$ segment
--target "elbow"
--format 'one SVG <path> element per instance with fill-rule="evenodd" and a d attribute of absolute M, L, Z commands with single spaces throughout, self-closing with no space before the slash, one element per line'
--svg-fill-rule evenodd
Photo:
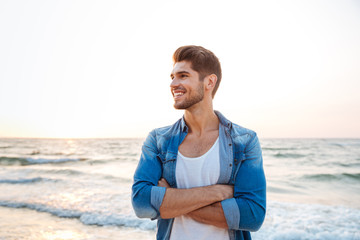
<path fill-rule="evenodd" d="M 252 232 L 254 232 L 258 231 L 261 227 L 265 219 L 266 212 L 265 209 L 263 209 L 259 211 L 258 214 L 255 215 L 254 218 L 253 224 L 250 225 L 248 230 Z"/>
<path fill-rule="evenodd" d="M 147 216 L 146 211 L 143 210 L 145 210 L 141 205 L 136 199 L 132 198 L 132 206 L 136 216 L 139 218 L 146 218 Z"/>
<path fill-rule="evenodd" d="M 150 195 L 151 187 L 140 185 L 135 185 L 134 183 L 132 190 L 131 198 L 131 202 L 135 215 L 139 218 L 147 218 L 154 219 L 158 218 L 158 212 L 151 204 L 150 199 L 151 193 Z"/>
<path fill-rule="evenodd" d="M 136 216 L 139 218 L 147 218 L 147 214 L 143 211 L 139 210 L 141 209 L 133 208 Z"/>
<path fill-rule="evenodd" d="M 136 187 L 133 186 L 133 188 L 131 200 L 134 211 L 136 216 L 140 218 L 148 218 L 152 219 L 152 220 L 160 218 L 159 203 L 161 204 L 162 198 L 165 193 L 165 188 L 161 188 L 147 185 L 142 185 L 144 186 Z"/>
<path fill-rule="evenodd" d="M 142 207 L 138 207 L 133 204 L 133 208 L 136 216 L 139 218 L 145 218 L 156 219 L 158 214 L 157 214 L 155 210 L 151 208 Z"/>
<path fill-rule="evenodd" d="M 145 218 L 156 219 L 158 216 L 156 210 L 139 199 L 133 198 L 132 199 L 132 204 L 135 214 L 138 218 Z"/>
<path fill-rule="evenodd" d="M 153 214 L 151 212 L 145 211 L 142 209 L 135 209 L 134 207 L 135 215 L 139 218 L 148 218 L 152 219 L 153 218 Z"/>
<path fill-rule="evenodd" d="M 261 227 L 263 223 L 265 218 L 266 212 L 265 208 L 259 207 L 255 207 L 253 208 L 247 208 L 242 209 L 243 214 L 242 215 L 240 211 L 240 218 L 239 227 L 235 230 L 238 230 L 254 232 L 258 231 Z"/>
<path fill-rule="evenodd" d="M 254 232 L 258 231 L 261 227 L 263 222 L 260 222 L 256 223 L 248 229 L 250 232 Z"/>
<path fill-rule="evenodd" d="M 230 221 L 230 225 L 231 229 L 237 230 L 254 232 L 259 230 L 263 223 L 265 219 L 266 211 L 266 206 L 265 201 L 256 201 L 258 202 L 243 199 L 238 197 L 237 202 L 239 209 L 239 218 L 236 223 L 232 225 Z"/>

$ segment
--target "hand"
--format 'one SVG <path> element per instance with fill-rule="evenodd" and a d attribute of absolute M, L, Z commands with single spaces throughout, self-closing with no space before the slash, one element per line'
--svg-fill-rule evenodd
<path fill-rule="evenodd" d="M 234 194 L 234 186 L 232 185 L 225 185 L 221 184 L 217 184 L 213 186 L 216 187 L 216 191 L 218 191 L 221 196 L 221 200 L 230 199 L 228 198 L 233 198 Z"/>
<path fill-rule="evenodd" d="M 161 178 L 158 182 L 158 186 L 163 187 L 170 188 L 170 186 L 167 181 L 163 178 Z"/>

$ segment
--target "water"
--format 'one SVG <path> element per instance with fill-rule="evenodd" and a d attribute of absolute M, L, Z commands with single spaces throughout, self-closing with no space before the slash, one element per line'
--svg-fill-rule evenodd
<path fill-rule="evenodd" d="M 149 239 L 155 239 L 156 222 L 145 219 L 138 219 L 133 213 L 130 200 L 132 177 L 139 158 L 143 139 L 0 139 L 0 239 Z M 360 139 L 261 139 L 268 189 L 268 207 L 266 219 L 262 228 L 252 235 L 254 240 L 281 239 L 360 239 Z"/>

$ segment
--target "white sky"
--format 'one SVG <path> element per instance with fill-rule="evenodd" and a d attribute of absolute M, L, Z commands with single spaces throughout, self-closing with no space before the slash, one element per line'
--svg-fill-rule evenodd
<path fill-rule="evenodd" d="M 0 8 L 0 137 L 145 137 L 151 129 L 171 124 L 182 116 L 182 111 L 174 110 L 169 85 L 172 66 L 172 53 L 180 46 L 190 44 L 201 45 L 213 51 L 221 60 L 223 71 L 223 78 L 214 102 L 215 107 L 233 122 L 256 131 L 260 137 L 360 137 L 360 1 L 354 1 L 208 1 L 155 1 L 140 0 L 134 1 L 31 1 L 1 0 Z"/>

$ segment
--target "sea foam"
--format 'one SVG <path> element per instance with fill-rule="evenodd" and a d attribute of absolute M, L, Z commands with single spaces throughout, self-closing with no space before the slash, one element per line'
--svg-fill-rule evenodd
<path fill-rule="evenodd" d="M 0 165 L 24 165 L 22 166 L 37 164 L 43 164 L 56 163 L 75 162 L 83 160 L 85 160 L 86 159 L 74 158 L 37 158 L 25 157 L 27 158 L 19 157 L 14 157 L 2 156 L 4 157 L 0 157 Z"/>
<path fill-rule="evenodd" d="M 360 239 L 360 210 L 339 206 L 334 206 L 315 204 L 309 204 L 289 203 L 270 201 L 267 208 L 268 210 L 265 221 L 262 227 L 258 232 L 252 233 L 254 239 L 265 240 L 306 240 L 310 239 L 327 240 L 336 240 L 340 239 L 345 240 L 351 240 Z"/>
<path fill-rule="evenodd" d="M 34 177 L 36 178 L 28 178 L 10 179 L 0 179 L 0 183 L 13 184 L 27 184 L 41 182 L 48 182 L 46 181 L 54 182 L 59 180 L 57 180 L 51 179 L 39 177 Z"/>
<path fill-rule="evenodd" d="M 304 204 L 277 202 L 271 201 L 268 205 L 268 212 L 264 223 L 260 230 L 251 234 L 254 240 L 306 240 L 310 239 L 327 240 L 337 239 L 351 240 L 360 239 L 360 210 L 339 206 L 333 206 L 314 204 Z M 44 204 L 37 204 L 21 202 L 14 202 L 0 201 L 0 206 L 15 208 L 26 208 L 42 212 L 47 212 L 55 216 L 69 218 L 76 218 L 84 224 L 88 225 L 109 226 L 121 226 L 145 230 L 156 230 L 156 221 L 152 221 L 147 219 L 138 219 L 134 214 L 126 215 L 110 211 L 99 212 L 101 210 L 87 211 L 81 211 L 74 209 L 68 209 L 58 208 Z"/>
<path fill-rule="evenodd" d="M 69 218 L 77 218 L 83 223 L 87 225 L 110 226 L 122 226 L 134 228 L 138 228 L 142 230 L 156 230 L 156 222 L 148 219 L 139 219 L 133 215 L 125 215 L 109 212 L 111 211 L 101 212 L 93 212 L 85 211 L 85 212 L 74 209 L 70 209 L 60 208 L 55 207 L 44 204 L 34 203 L 18 202 L 0 201 L 0 206 L 4 207 L 17 208 L 26 208 L 38 211 L 39 212 L 46 212 L 58 217 Z"/>

